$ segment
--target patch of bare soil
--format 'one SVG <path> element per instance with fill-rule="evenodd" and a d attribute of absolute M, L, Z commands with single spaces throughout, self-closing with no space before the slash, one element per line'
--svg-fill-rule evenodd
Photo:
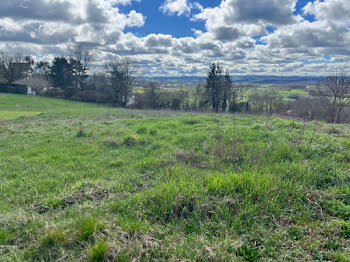
<path fill-rule="evenodd" d="M 88 187 L 83 187 L 78 190 L 74 191 L 70 196 L 65 197 L 60 201 L 58 205 L 51 207 L 41 203 L 34 206 L 34 209 L 37 213 L 42 214 L 47 212 L 51 210 L 64 209 L 69 207 L 77 203 L 81 203 L 88 200 L 95 202 L 98 202 L 105 198 L 107 198 L 110 196 L 110 192 L 107 190 L 99 188 L 95 186 L 86 186 Z"/>

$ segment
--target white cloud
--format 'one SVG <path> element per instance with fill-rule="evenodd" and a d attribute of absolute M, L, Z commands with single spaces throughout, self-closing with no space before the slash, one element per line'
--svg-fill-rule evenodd
<path fill-rule="evenodd" d="M 205 9 L 197 3 L 189 0 L 166 0 L 160 9 L 168 15 L 188 15 L 182 19 L 190 19 L 205 22 L 205 29 L 193 29 L 194 36 L 177 38 L 169 34 L 151 34 L 141 37 L 134 34 L 125 32 L 127 27 L 142 27 L 146 20 L 144 15 L 133 10 L 127 13 L 120 12 L 119 6 L 132 4 L 131 0 L 0 0 L 0 50 L 16 51 L 51 58 L 57 55 L 68 55 L 73 42 L 82 42 L 97 49 L 97 65 L 101 65 L 113 55 L 133 55 L 145 68 L 145 74 L 170 75 L 193 74 L 204 75 L 211 62 L 219 61 L 232 71 L 242 74 L 251 74 L 314 75 L 330 73 L 336 70 L 350 70 L 349 58 L 350 54 L 350 0 L 327 0 L 310 2 L 303 9 L 303 15 L 314 15 L 314 21 L 307 21 L 302 16 L 293 14 L 296 0 L 222 0 L 219 6 Z M 267 26 L 275 27 L 274 32 L 268 32 Z M 193 9 L 197 9 L 198 14 L 192 15 Z M 258 41 L 252 37 L 261 36 Z M 324 58 L 325 54 L 329 55 L 329 59 Z"/>
<path fill-rule="evenodd" d="M 350 25 L 350 1 L 339 0 L 335 0 L 321 1 L 318 0 L 314 2 L 309 2 L 303 9 L 304 13 L 307 14 L 314 15 L 317 20 L 324 20 L 331 21 L 335 23 L 338 23 Z"/>
<path fill-rule="evenodd" d="M 192 9 L 196 8 L 197 9 L 201 10 L 204 8 L 197 2 L 191 3 L 187 0 L 167 0 L 160 6 L 160 10 L 165 14 L 182 16 L 180 15 L 190 15 Z"/>
<path fill-rule="evenodd" d="M 121 14 L 115 4 L 129 4 L 130 0 L 73 0 L 5 0 L 0 2 L 0 39 L 4 41 L 15 41 L 32 42 L 46 44 L 61 43 L 69 41 L 86 42 L 97 45 L 115 42 L 118 38 L 121 32 L 127 27 L 141 27 L 145 22 L 145 18 L 142 14 L 132 11 L 128 14 Z"/>

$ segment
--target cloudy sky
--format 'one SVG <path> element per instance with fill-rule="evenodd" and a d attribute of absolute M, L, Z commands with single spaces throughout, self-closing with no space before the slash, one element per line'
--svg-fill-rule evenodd
<path fill-rule="evenodd" d="M 69 55 L 75 41 L 90 46 L 96 50 L 96 66 L 101 65 L 115 55 L 132 56 L 139 61 L 145 74 L 174 76 L 183 75 L 204 75 L 209 65 L 213 62 L 219 61 L 230 70 L 232 75 L 320 75 L 343 71 L 350 73 L 350 0 L 171 0 L 0 0 L 0 50 L 30 54 L 38 58 L 51 58 L 57 55 Z"/>

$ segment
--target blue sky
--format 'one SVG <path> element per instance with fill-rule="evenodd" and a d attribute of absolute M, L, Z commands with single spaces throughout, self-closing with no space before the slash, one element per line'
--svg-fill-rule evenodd
<path fill-rule="evenodd" d="M 165 14 L 159 10 L 159 7 L 165 2 L 161 0 L 146 0 L 148 1 L 134 2 L 131 5 L 121 6 L 120 9 L 123 12 L 129 12 L 132 10 L 142 13 L 146 16 L 146 22 L 142 28 L 127 28 L 126 31 L 131 32 L 139 36 L 145 36 L 152 33 L 170 34 L 176 37 L 180 37 L 193 36 L 194 34 L 192 29 L 205 30 L 205 23 L 202 21 L 195 21 L 191 22 L 188 16 L 180 16 L 174 15 L 170 16 Z M 221 1 L 219 0 L 200 0 L 199 2 L 204 8 L 209 7 L 214 7 L 219 5 Z M 195 13 L 199 13 L 199 10 L 195 10 L 194 14 Z"/>
<path fill-rule="evenodd" d="M 122 12 L 130 12 L 132 9 L 143 14 L 146 16 L 146 22 L 142 28 L 128 28 L 124 31 L 131 32 L 139 36 L 146 36 L 152 33 L 170 34 L 176 37 L 184 37 L 193 36 L 194 34 L 192 29 L 195 29 L 205 31 L 205 23 L 202 21 L 190 21 L 189 16 L 180 16 L 174 15 L 170 16 L 160 11 L 159 8 L 164 2 L 163 0 L 146 0 L 148 1 L 134 2 L 129 5 L 119 7 Z M 219 6 L 221 0 L 197 0 L 204 8 L 211 7 Z M 309 2 L 313 2 L 315 1 L 303 0 L 299 0 L 295 7 L 295 14 L 302 14 L 302 8 Z M 309 15 L 303 16 L 308 20 L 313 21 L 314 17 Z M 199 10 L 196 10 L 192 13 L 199 13 Z"/>
<path fill-rule="evenodd" d="M 153 33 L 154 34 L 169 34 L 175 37 L 191 37 L 195 35 L 193 29 L 205 31 L 205 25 L 204 21 L 191 21 L 188 16 L 182 16 L 174 15 L 170 16 L 160 11 L 156 6 L 160 7 L 165 2 L 161 0 L 149 0 L 147 1 L 135 2 L 131 5 L 121 6 L 120 9 L 123 12 L 129 12 L 132 10 L 142 13 L 146 16 L 146 22 L 142 28 L 126 28 L 125 32 L 130 32 L 138 36 L 143 37 Z M 308 2 L 314 2 L 314 0 L 311 1 L 307 0 L 300 0 L 296 2 L 294 14 L 303 16 L 307 21 L 314 21 L 314 15 L 307 15 L 303 14 L 302 9 Z M 198 2 L 205 8 L 219 6 L 221 0 L 199 0 Z M 259 39 L 264 35 L 258 35 L 253 37 L 258 45 L 260 44 L 265 45 Z M 269 33 L 274 31 L 276 27 L 270 26 L 265 27 Z M 196 10 L 191 14 L 200 12 L 200 10 Z"/>
<path fill-rule="evenodd" d="M 143 69 L 143 73 L 149 75 L 175 76 L 182 75 L 203 75 L 211 62 L 218 62 L 235 74 L 296 75 L 323 75 L 338 71 L 349 72 L 350 50 L 350 0 L 344 0 L 49 0 L 0 0 L 0 50 L 30 54 L 38 58 L 52 59 L 58 55 L 69 55 L 75 43 L 81 43 L 94 49 L 96 54 L 95 68 L 99 68 L 110 59 L 116 56 L 131 56 L 139 62 Z"/>

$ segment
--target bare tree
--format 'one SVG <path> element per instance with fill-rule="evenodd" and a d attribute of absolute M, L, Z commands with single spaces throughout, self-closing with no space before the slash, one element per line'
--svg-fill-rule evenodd
<path fill-rule="evenodd" d="M 327 109 L 328 114 L 330 123 L 340 123 L 342 115 L 344 108 L 350 106 L 350 78 L 343 74 L 337 75 L 339 74 L 333 74 L 335 75 L 328 76 L 324 82 L 319 84 L 311 91 L 311 95 L 317 97 Z"/>
<path fill-rule="evenodd" d="M 37 61 L 35 65 L 35 71 L 40 74 L 44 76 L 46 80 L 49 80 L 50 72 L 50 62 L 44 59 L 43 60 Z"/>
<path fill-rule="evenodd" d="M 221 105 L 222 109 L 222 112 L 226 112 L 228 103 L 231 95 L 234 95 L 232 91 L 233 82 L 229 74 L 229 72 L 227 69 L 226 71 L 223 82 L 224 82 L 222 86 L 223 88 L 222 93 L 222 101 Z"/>
<path fill-rule="evenodd" d="M 87 74 L 90 68 L 89 68 L 94 57 L 94 51 L 91 49 L 80 44 L 76 44 L 74 47 L 72 57 L 71 55 L 70 63 L 73 67 L 73 74 L 74 72 L 76 86 L 79 90 L 83 90 L 85 86 L 85 81 L 87 77 Z"/>
<path fill-rule="evenodd" d="M 249 96 L 248 101 L 249 99 L 250 109 L 251 111 L 257 113 L 264 113 L 268 116 L 271 116 L 272 114 L 280 111 L 282 107 L 283 103 L 283 98 L 277 92 L 273 91 L 267 91 L 263 93 L 256 92 L 252 92 Z"/>
<path fill-rule="evenodd" d="M 197 80 L 194 87 L 193 100 L 193 109 L 202 111 L 203 110 L 207 107 L 208 107 L 208 105 L 206 93 L 206 87 L 204 81 L 203 82 L 200 78 L 199 80 Z"/>
<path fill-rule="evenodd" d="M 26 73 L 30 71 L 32 63 L 32 59 L 28 56 L 24 57 L 21 53 L 10 54 L 4 51 L 0 52 L 0 75 L 8 81 L 13 82 L 20 79 L 24 77 Z"/>
<path fill-rule="evenodd" d="M 129 57 L 122 58 L 118 57 L 113 60 L 105 65 L 105 68 L 110 77 L 110 84 L 113 89 L 115 103 L 123 107 L 125 107 L 128 103 L 132 97 L 132 93 L 136 77 L 135 77 L 138 66 L 135 60 Z"/>
<path fill-rule="evenodd" d="M 91 87 L 97 91 L 103 93 L 107 92 L 107 89 L 109 89 L 108 78 L 105 74 L 99 72 L 93 74 L 88 82 Z"/>
<path fill-rule="evenodd" d="M 145 92 L 146 98 L 150 108 L 155 109 L 157 106 L 158 94 L 156 90 L 158 88 L 157 83 L 153 82 L 149 82 L 147 86 L 147 88 Z"/>

